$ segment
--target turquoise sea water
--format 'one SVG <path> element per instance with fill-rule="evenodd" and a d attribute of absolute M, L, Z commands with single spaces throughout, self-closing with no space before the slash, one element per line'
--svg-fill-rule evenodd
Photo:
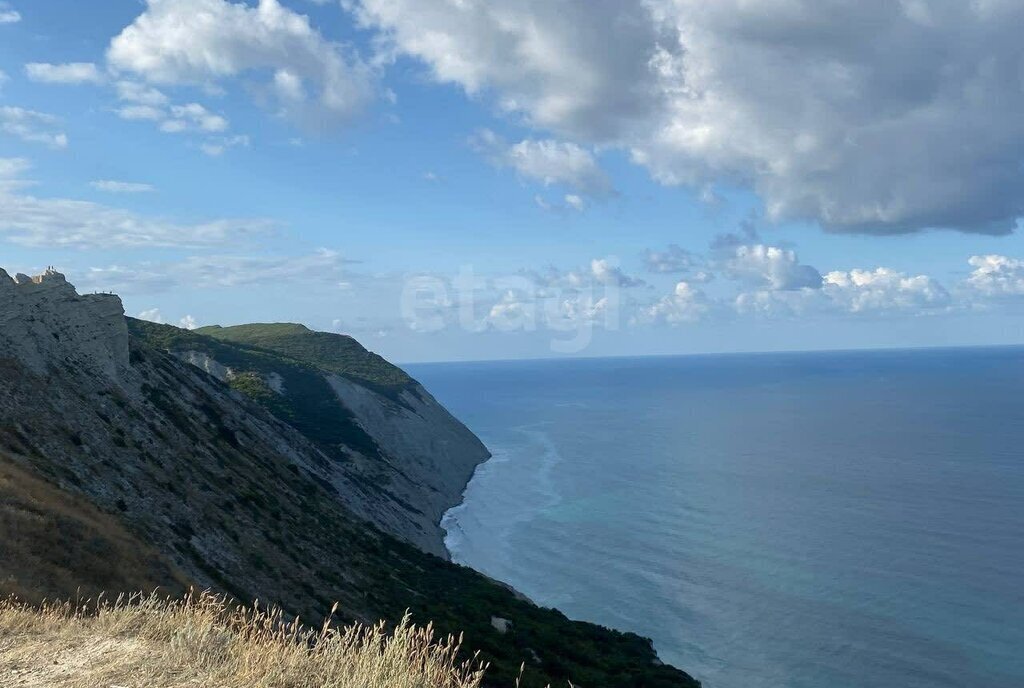
<path fill-rule="evenodd" d="M 651 636 L 662 658 L 694 674 L 710 688 L 1021 687 L 1024 680 L 1024 348 L 759 355 L 415 365 L 408 369 L 490 446 L 495 458 L 479 469 L 462 504 L 447 515 L 448 543 L 455 559 L 513 585 L 539 603 L 558 607 L 571 616 Z"/>

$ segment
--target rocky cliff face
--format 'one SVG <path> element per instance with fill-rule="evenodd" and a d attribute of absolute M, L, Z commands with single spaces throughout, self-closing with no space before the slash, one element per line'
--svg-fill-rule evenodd
<path fill-rule="evenodd" d="M 60 273 L 51 270 L 33 279 L 20 273 L 13 279 L 0 268 L 0 341 L 8 355 L 16 356 L 21 362 L 37 373 L 45 373 L 49 366 L 73 367 L 78 372 L 114 379 L 127 367 L 129 355 L 128 333 L 121 301 L 117 296 L 103 294 L 79 295 Z"/>
<path fill-rule="evenodd" d="M 389 490 L 406 503 L 415 504 L 421 515 L 417 519 L 428 536 L 427 550 L 447 556 L 439 523 L 446 511 L 461 502 L 463 492 L 476 467 L 490 456 L 478 438 L 456 419 L 419 384 L 413 384 L 392 399 L 335 373 L 327 378 L 331 388 L 360 425 L 370 434 L 395 470 Z"/>
<path fill-rule="evenodd" d="M 296 530 L 302 529 L 309 548 L 303 554 L 355 573 L 334 551 L 326 527 L 336 519 L 334 538 L 357 537 L 362 541 L 378 537 L 347 505 L 359 503 L 354 486 L 331 485 L 331 460 L 301 434 L 208 375 L 168 355 L 131 341 L 119 299 L 110 295 L 79 296 L 60 274 L 51 272 L 32 280 L 19 279 L 3 286 L 0 307 L 0 453 L 68 492 L 80 494 L 105 512 L 123 516 L 146 543 L 155 543 L 171 564 L 201 586 L 223 588 L 243 598 L 266 594 L 292 609 L 312 610 L 302 590 L 312 585 L 308 567 L 283 576 L 289 558 L 299 559 Z M 346 599 L 351 615 L 373 617 L 372 606 L 363 596 L 359 585 L 339 586 L 338 599 Z"/>

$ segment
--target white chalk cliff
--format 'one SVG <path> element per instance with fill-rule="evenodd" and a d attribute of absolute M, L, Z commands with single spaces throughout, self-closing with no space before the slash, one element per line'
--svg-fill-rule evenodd
<path fill-rule="evenodd" d="M 14 355 L 35 372 L 44 374 L 50 366 L 73 366 L 81 371 L 114 379 L 127 367 L 129 359 L 129 339 L 122 303 L 118 296 L 106 294 L 79 295 L 62 274 L 53 270 L 32 278 L 20 273 L 13 279 L 0 268 L 0 343 L 7 355 Z"/>

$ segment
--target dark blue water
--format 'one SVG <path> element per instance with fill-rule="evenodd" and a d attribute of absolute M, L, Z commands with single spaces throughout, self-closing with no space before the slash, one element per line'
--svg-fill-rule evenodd
<path fill-rule="evenodd" d="M 1024 679 L 1024 349 L 967 350 L 722 356 L 427 365 L 411 366 L 412 373 L 487 443 L 496 457 L 478 471 L 462 505 L 446 518 L 452 556 L 516 587 L 541 604 L 558 607 L 572 616 L 652 636 L 662 658 L 693 673 L 710 688 L 1022 687 Z"/>

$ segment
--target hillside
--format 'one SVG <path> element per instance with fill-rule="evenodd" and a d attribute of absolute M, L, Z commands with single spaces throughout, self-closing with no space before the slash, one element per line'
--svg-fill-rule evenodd
<path fill-rule="evenodd" d="M 413 386 L 415 381 L 398 367 L 393 365 L 378 355 L 368 351 L 354 338 L 344 335 L 313 331 L 300 324 L 277 323 L 273 324 L 253 324 L 228 327 L 214 326 L 197 329 L 197 333 L 207 335 L 220 340 L 253 346 L 277 352 L 290 358 L 302 361 L 326 371 L 342 375 L 385 394 L 397 397 L 398 393 Z"/>
<path fill-rule="evenodd" d="M 242 393 L 300 432 L 329 458 L 328 478 L 351 496 L 350 507 L 385 530 L 435 555 L 447 557 L 439 524 L 444 512 L 461 501 L 461 495 L 475 468 L 490 455 L 477 438 L 404 372 L 345 336 L 314 332 L 298 325 L 257 325 L 228 328 L 208 328 L 192 332 L 129 318 L 129 329 L 134 339 L 198 367 Z M 343 372 L 359 370 L 358 376 Z"/>
<path fill-rule="evenodd" d="M 152 547 L 145 543 L 115 516 L 105 513 L 85 499 L 73 495 L 34 475 L 0 451 L 0 535 L 0 587 L 3 592 L 31 601 L 60 598 L 73 593 L 88 597 L 108 591 L 165 589 L 168 593 L 183 593 L 191 582 Z"/>
<path fill-rule="evenodd" d="M 423 455 L 398 455 L 413 439 L 388 437 L 390 432 L 414 431 L 433 421 L 428 406 L 409 411 L 421 392 L 404 390 L 395 402 L 312 365 L 266 350 L 177 330 L 132 323 L 132 336 L 116 296 L 79 294 L 57 272 L 15 283 L 0 271 L 0 453 L 41 492 L 33 507 L 54 519 L 66 505 L 70 522 L 84 524 L 85 541 L 98 543 L 89 557 L 60 557 L 56 543 L 44 544 L 45 558 L 25 547 L 10 547 L 2 587 L 25 594 L 74 597 L 78 581 L 139 590 L 156 582 L 172 588 L 187 581 L 246 600 L 261 599 L 318 625 L 339 601 L 334 621 L 397 622 L 408 609 L 416 622 L 434 621 L 440 633 L 465 633 L 466 647 L 492 663 L 488 684 L 510 686 L 524 661 L 526 688 L 573 681 L 582 686 L 695 686 L 683 672 L 659 665 L 648 640 L 569 620 L 556 611 L 539 608 L 476 572 L 449 563 L 400 537 L 408 529 L 410 509 L 397 509 L 399 479 L 412 490 L 417 480 L 398 474 L 429 470 Z M 301 431 L 314 395 L 290 386 L 319 379 L 359 401 L 354 410 L 333 395 L 355 420 L 338 431 L 337 444 Z M 278 397 L 256 400 L 237 390 L 239 380 L 264 383 Z M 358 425 L 380 449 L 363 453 L 347 444 Z M 374 464 L 391 482 L 386 490 L 364 478 Z M 13 542 L 21 525 L 5 518 L 0 540 Z M 495 618 L 509 619 L 512 629 L 502 634 L 491 621 Z"/>

